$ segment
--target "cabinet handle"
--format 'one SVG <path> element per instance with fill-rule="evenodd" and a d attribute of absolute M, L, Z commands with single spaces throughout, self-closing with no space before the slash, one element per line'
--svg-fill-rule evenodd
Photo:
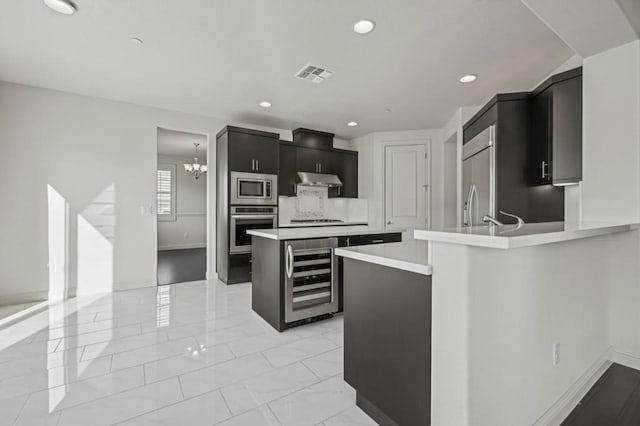
<path fill-rule="evenodd" d="M 375 239 L 377 240 L 372 240 L 371 243 L 374 244 L 378 243 L 382 243 L 385 241 L 382 239 Z"/>
<path fill-rule="evenodd" d="M 256 160 L 252 159 L 252 168 L 251 166 L 252 171 L 255 171 L 255 161 Z"/>
<path fill-rule="evenodd" d="M 346 245 L 349 246 L 350 246 L 350 237 L 347 237 L 346 240 Z"/>
<path fill-rule="evenodd" d="M 259 160 L 256 160 L 256 171 L 259 171 Z"/>
<path fill-rule="evenodd" d="M 338 192 L 338 196 L 341 196 L 341 187 L 338 187 L 337 194 Z"/>
<path fill-rule="evenodd" d="M 319 172 L 322 173 L 322 166 L 321 168 L 322 164 L 320 162 L 319 165 Z"/>
<path fill-rule="evenodd" d="M 293 190 L 294 196 L 296 193 L 296 183 L 294 183 L 292 184 Z"/>
<path fill-rule="evenodd" d="M 545 171 L 546 166 L 548 169 L 548 164 L 544 161 L 542 161 L 541 174 L 542 179 L 549 177 L 549 173 Z"/>

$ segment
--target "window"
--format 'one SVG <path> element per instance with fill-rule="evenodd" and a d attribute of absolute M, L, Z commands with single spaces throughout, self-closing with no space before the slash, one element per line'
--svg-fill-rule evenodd
<path fill-rule="evenodd" d="M 176 164 L 159 164 L 157 172 L 157 216 L 159 221 L 176 221 L 176 216 Z"/>

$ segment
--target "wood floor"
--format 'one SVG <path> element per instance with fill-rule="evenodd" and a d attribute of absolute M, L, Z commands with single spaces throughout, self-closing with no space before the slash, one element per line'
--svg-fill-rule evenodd
<path fill-rule="evenodd" d="M 168 250 L 158 251 L 158 285 L 164 285 L 176 283 L 204 280 L 206 273 L 206 248 L 197 248 L 195 249 Z"/>
<path fill-rule="evenodd" d="M 610 367 L 585 396 L 580 403 L 561 425 L 565 426 L 640 426 L 640 371 L 617 364 L 612 364 Z"/>

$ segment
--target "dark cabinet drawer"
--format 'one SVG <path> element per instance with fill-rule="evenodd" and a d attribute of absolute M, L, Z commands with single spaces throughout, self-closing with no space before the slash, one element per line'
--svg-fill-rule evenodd
<path fill-rule="evenodd" d="M 345 241 L 347 246 L 355 246 L 375 244 L 379 244 L 395 242 L 402 242 L 402 233 L 391 233 L 389 234 L 376 234 L 360 235 L 345 237 Z"/>

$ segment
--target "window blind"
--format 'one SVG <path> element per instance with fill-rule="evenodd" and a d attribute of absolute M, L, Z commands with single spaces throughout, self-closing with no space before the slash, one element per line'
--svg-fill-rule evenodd
<path fill-rule="evenodd" d="M 171 170 L 157 170 L 157 215 L 169 215 L 173 214 L 172 209 L 172 183 L 173 175 Z"/>

